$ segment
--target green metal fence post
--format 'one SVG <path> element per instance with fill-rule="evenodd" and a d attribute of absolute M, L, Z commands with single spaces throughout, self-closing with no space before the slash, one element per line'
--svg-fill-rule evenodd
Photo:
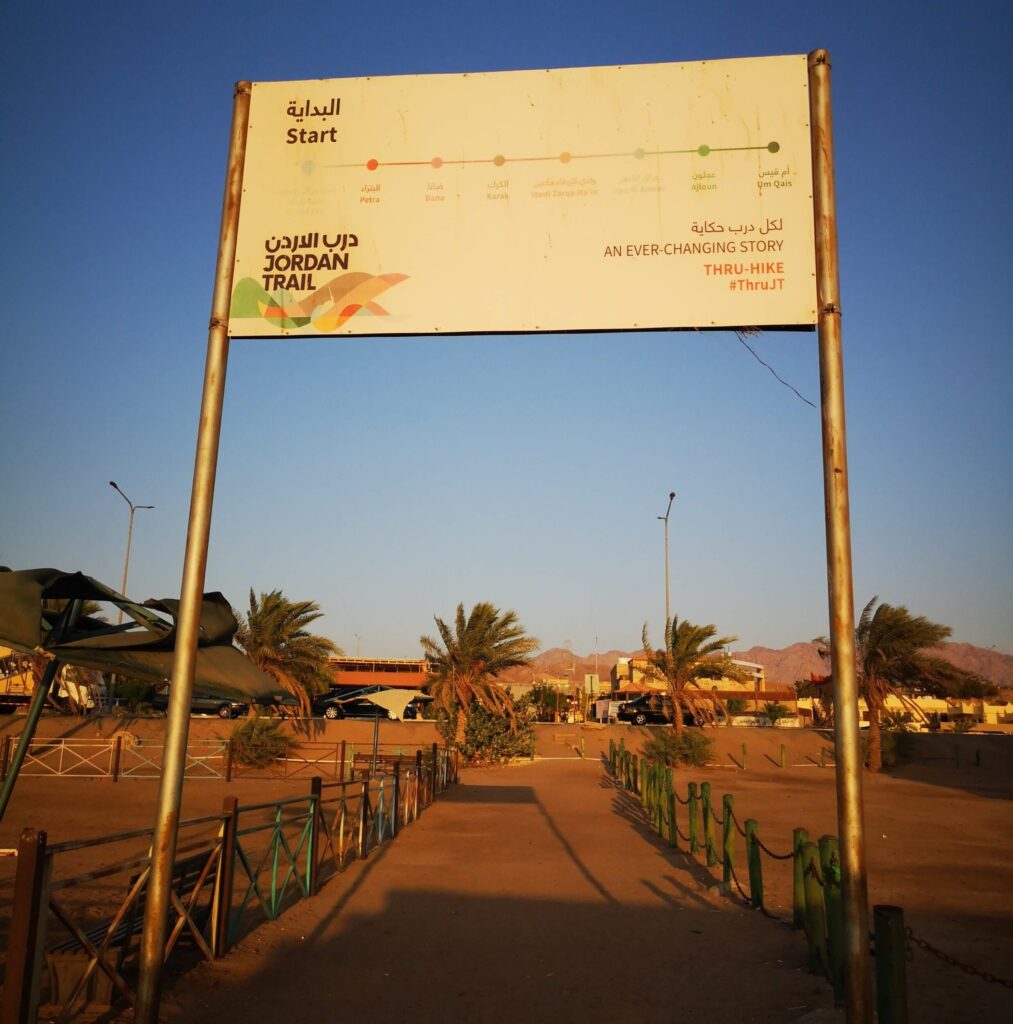
<path fill-rule="evenodd" d="M 659 837 L 664 837 L 664 822 L 667 811 L 667 800 L 665 784 L 665 766 L 659 762 L 656 767 L 655 793 L 656 809 L 656 827 Z"/>
<path fill-rule="evenodd" d="M 803 846 L 809 841 L 808 830 L 801 828 L 796 828 L 793 832 L 793 927 L 797 930 L 804 929 L 806 924 L 805 899 L 805 865 L 803 861 Z"/>
<path fill-rule="evenodd" d="M 314 775 L 311 779 L 311 784 L 309 800 L 310 808 L 310 829 L 307 846 L 307 894 L 311 896 L 315 895 L 319 889 L 318 850 L 320 825 L 322 813 L 321 803 L 322 793 L 322 778 Z"/>
<path fill-rule="evenodd" d="M 688 785 L 688 809 L 690 854 L 696 854 L 699 849 L 698 818 L 697 809 L 697 784 L 691 781 Z"/>
<path fill-rule="evenodd" d="M 722 802 L 723 809 L 722 858 L 723 870 L 722 874 L 723 882 L 726 888 L 731 884 L 733 867 L 734 837 L 734 822 L 733 797 L 729 794 L 724 794 Z"/>
<path fill-rule="evenodd" d="M 834 992 L 835 1005 L 844 1006 L 844 928 L 839 845 L 837 837 L 825 834 L 818 840 L 821 869 L 824 882 L 824 900 L 827 922 L 830 978 Z"/>
<path fill-rule="evenodd" d="M 711 786 L 709 782 L 703 782 L 700 787 L 702 800 L 703 833 L 707 867 L 714 867 L 717 863 L 717 858 L 715 848 L 713 832 L 713 812 L 711 806 Z"/>
<path fill-rule="evenodd" d="M 369 787 L 368 774 L 364 771 L 361 786 L 361 796 L 358 833 L 358 857 L 364 860 L 367 854 L 367 836 L 366 827 L 369 810 Z M 436 745 L 434 743 L 434 756 Z"/>
<path fill-rule="evenodd" d="M 780 768 L 785 770 L 786 764 L 786 748 L 784 743 L 780 743 Z"/>
<path fill-rule="evenodd" d="M 908 1024 L 905 947 L 905 928 L 902 908 L 877 904 L 873 909 L 875 945 L 876 999 L 879 1024 Z"/>
<path fill-rule="evenodd" d="M 744 741 L 741 745 L 742 770 L 747 770 L 747 746 Z"/>
<path fill-rule="evenodd" d="M 804 878 L 806 917 L 806 929 L 809 951 L 809 973 L 828 975 L 828 966 L 825 906 L 821 882 L 818 872 L 819 852 L 816 843 L 808 842 L 802 845 L 802 858 L 804 866 Z"/>
<path fill-rule="evenodd" d="M 278 803 L 275 813 L 274 828 L 271 843 L 271 875 L 270 898 L 270 920 L 276 919 L 280 911 L 279 874 L 280 853 L 282 845 L 283 831 L 283 807 Z"/>
<path fill-rule="evenodd" d="M 641 801 L 642 807 L 646 808 L 647 796 L 647 787 L 646 783 L 647 767 L 647 759 L 641 756 L 639 760 L 638 785 L 639 787 L 638 791 L 641 797 Z"/>
<path fill-rule="evenodd" d="M 393 766 L 392 800 L 391 815 L 391 839 L 395 838 L 398 833 L 398 829 L 401 798 L 401 791 L 400 760 L 396 760 Z"/>
<path fill-rule="evenodd" d="M 757 838 L 757 823 L 755 819 L 747 819 L 744 824 L 750 892 L 750 904 L 756 908 L 762 908 L 764 898 L 762 873 L 761 852 Z"/>

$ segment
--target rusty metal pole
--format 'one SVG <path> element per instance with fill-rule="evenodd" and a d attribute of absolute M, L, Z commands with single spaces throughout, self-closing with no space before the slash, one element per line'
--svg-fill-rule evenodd
<path fill-rule="evenodd" d="M 829 53 L 821 48 L 808 54 L 813 169 L 821 406 L 831 650 L 835 724 L 838 827 L 841 849 L 844 934 L 845 1007 L 848 1024 L 871 1024 L 873 1018 L 871 981 L 868 952 L 868 908 L 863 826 L 862 764 L 860 755 L 849 500 L 842 349 Z"/>
<path fill-rule="evenodd" d="M 151 857 L 151 869 L 140 952 L 135 1024 L 158 1024 L 162 968 L 167 931 L 169 901 L 185 763 L 189 717 L 205 575 L 229 344 L 227 331 L 246 146 L 251 88 L 248 82 L 238 82 L 235 90 L 227 173 L 220 232 L 187 537 L 168 713 L 168 722 Z"/>

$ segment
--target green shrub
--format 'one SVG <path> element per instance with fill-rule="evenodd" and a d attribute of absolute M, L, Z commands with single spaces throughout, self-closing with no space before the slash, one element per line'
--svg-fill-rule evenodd
<path fill-rule="evenodd" d="M 767 702 L 764 707 L 764 713 L 772 726 L 776 726 L 776 723 L 780 720 L 789 717 L 790 713 L 788 708 L 783 703 L 776 702 Z"/>
<path fill-rule="evenodd" d="M 881 725 L 883 730 L 894 732 L 907 732 L 909 727 L 912 723 L 912 716 L 910 712 L 897 709 L 885 709 L 881 714 Z"/>
<path fill-rule="evenodd" d="M 246 719 L 233 730 L 231 737 L 233 752 L 233 759 L 237 764 L 250 767 L 264 767 L 274 760 L 285 756 L 296 746 L 294 738 L 282 730 L 282 723 L 279 719 L 252 717 Z"/>
<path fill-rule="evenodd" d="M 749 702 L 744 698 L 734 697 L 727 700 L 726 704 L 729 714 L 733 716 L 741 715 L 745 712 Z"/>
<path fill-rule="evenodd" d="M 154 687 L 151 683 L 131 678 L 122 678 L 117 680 L 113 688 L 113 697 L 119 700 L 128 707 L 131 712 L 135 713 L 145 705 L 150 705 L 154 691 Z"/>
<path fill-rule="evenodd" d="M 437 730 L 445 745 L 453 745 L 456 740 L 459 715 L 459 706 L 455 703 L 450 708 L 444 707 L 436 707 L 434 715 Z"/>
<path fill-rule="evenodd" d="M 474 764 L 492 764 L 518 757 L 530 757 L 534 748 L 534 733 L 530 725 L 520 721 L 515 722 L 515 727 L 511 730 L 511 723 L 506 717 L 490 712 L 475 702 L 471 706 L 465 730 L 464 741 L 461 750 L 468 762 Z"/>
<path fill-rule="evenodd" d="M 909 758 L 911 746 L 909 733 L 905 731 L 888 731 L 884 729 L 880 733 L 881 747 L 881 763 L 884 770 L 889 769 Z M 860 735 L 860 746 L 863 765 L 868 766 L 870 739 L 869 730 L 863 730 Z"/>
<path fill-rule="evenodd" d="M 655 731 L 651 737 L 643 746 L 643 754 L 650 761 L 660 762 L 670 767 L 681 765 L 702 767 L 709 761 L 713 745 L 713 741 L 699 730 L 691 727 L 683 730 L 681 735 L 677 735 L 674 729 L 665 728 Z"/>

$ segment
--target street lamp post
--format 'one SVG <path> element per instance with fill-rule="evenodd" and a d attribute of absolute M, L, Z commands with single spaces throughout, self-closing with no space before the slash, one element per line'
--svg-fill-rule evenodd
<path fill-rule="evenodd" d="M 135 512 L 139 509 L 154 509 L 154 506 L 136 505 L 129 499 L 114 481 L 109 481 L 109 485 L 126 501 L 130 509 L 124 568 L 121 589 L 121 594 L 126 597 L 126 592 L 132 536 L 132 530 Z M 122 624 L 123 618 L 123 609 L 120 608 L 118 616 L 118 624 Z"/>
<path fill-rule="evenodd" d="M 669 549 L 668 526 L 669 516 L 671 507 L 676 495 L 674 491 L 669 493 L 669 500 L 665 515 L 656 517 L 663 521 L 664 527 L 665 576 L 665 604 L 666 610 L 665 629 L 668 630 L 668 624 L 671 620 L 670 605 L 669 560 Z"/>

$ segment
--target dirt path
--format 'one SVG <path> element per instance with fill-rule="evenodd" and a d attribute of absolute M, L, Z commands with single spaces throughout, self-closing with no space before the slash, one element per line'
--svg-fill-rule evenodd
<path fill-rule="evenodd" d="M 641 823 L 638 804 L 607 781 L 598 762 L 553 761 L 470 773 L 395 842 L 277 922 L 259 929 L 223 961 L 201 966 L 164 998 L 169 1020 L 186 1022 L 297 1019 L 301 1022 L 368 1019 L 379 1022 L 547 1022 L 796 1021 L 831 1005 L 828 985 L 804 972 L 804 943 L 790 930 L 718 896 L 705 872 L 660 845 Z"/>
<path fill-rule="evenodd" d="M 507 768 L 471 771 L 392 844 L 326 882 L 321 893 L 251 933 L 228 958 L 183 975 L 166 995 L 165 1011 L 175 1024 L 193 1020 L 234 1024 L 273 1019 L 477 1022 L 750 1021 L 833 1020 L 829 988 L 804 972 L 805 944 L 801 937 L 717 894 L 706 871 L 658 842 L 643 826 L 638 803 L 610 785 L 595 754 L 607 746 L 608 732 L 588 731 L 586 760 L 578 759 L 566 731 L 545 727 L 538 761 Z M 1004 737 L 913 737 L 925 741 L 925 754 L 891 775 L 864 776 L 870 903 L 900 904 L 916 934 L 979 969 L 1010 978 L 1013 959 L 1013 784 L 1011 742 Z M 753 816 L 771 849 L 790 850 L 792 827 L 807 827 L 812 838 L 836 830 L 833 769 L 817 767 L 824 738 L 813 732 L 790 736 L 717 730 L 713 767 L 678 772 L 680 794 L 690 780 L 711 782 L 716 803 L 730 792 L 740 821 Z M 14 846 L 24 825 L 47 829 L 52 842 L 150 826 L 157 782 L 27 778 L 20 782 L 0 835 L 0 846 Z M 952 1024 L 1013 1020 L 1013 991 L 965 974 L 917 949 L 908 969 L 912 1021 Z M 228 794 L 247 805 L 307 792 L 307 781 L 267 782 L 191 782 L 184 789 L 184 817 L 216 813 Z M 764 860 L 766 905 L 778 917 L 790 915 L 790 863 Z M 4 948 L 14 861 L 0 859 L 0 950 Z M 97 846 L 59 865 L 64 874 L 97 868 L 106 848 Z M 636 750 L 649 731 L 626 729 L 620 735 Z M 786 769 L 779 768 L 781 742 L 789 743 Z M 740 767 L 742 742 L 748 742 L 748 769 Z"/>

